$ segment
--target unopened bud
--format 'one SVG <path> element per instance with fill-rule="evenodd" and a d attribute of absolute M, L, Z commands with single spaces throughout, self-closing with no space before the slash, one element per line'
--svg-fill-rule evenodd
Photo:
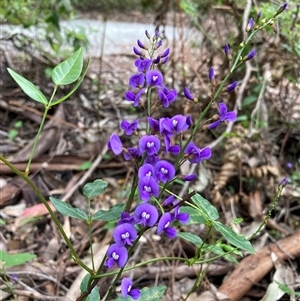
<path fill-rule="evenodd" d="M 254 49 L 250 51 L 247 56 L 246 55 L 243 59 L 244 62 L 250 60 L 255 56 L 256 52 L 256 50 Z"/>
<path fill-rule="evenodd" d="M 278 16 L 280 14 L 285 10 L 286 10 L 287 6 L 287 3 L 284 3 L 283 5 L 279 7 L 279 8 L 273 16 L 274 17 Z"/>
<path fill-rule="evenodd" d="M 216 86 L 216 82 L 215 78 L 214 69 L 212 66 L 209 70 L 209 78 L 212 86 L 214 87 Z"/>
<path fill-rule="evenodd" d="M 253 18 L 250 18 L 248 25 L 246 27 L 246 32 L 247 32 L 251 31 L 254 25 L 254 21 Z"/>

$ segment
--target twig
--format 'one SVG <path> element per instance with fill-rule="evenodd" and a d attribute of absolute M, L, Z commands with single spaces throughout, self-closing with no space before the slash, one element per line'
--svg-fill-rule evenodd
<path fill-rule="evenodd" d="M 43 295 L 40 293 L 36 291 L 30 291 L 14 289 L 14 293 L 19 296 L 23 296 L 31 298 L 38 301 L 73 301 L 73 300 L 66 297 L 50 296 Z"/>

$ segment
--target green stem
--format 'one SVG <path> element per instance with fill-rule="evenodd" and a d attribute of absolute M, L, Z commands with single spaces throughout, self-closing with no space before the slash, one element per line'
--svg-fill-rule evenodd
<path fill-rule="evenodd" d="M 34 143 L 30 153 L 30 155 L 25 171 L 25 175 L 28 175 L 30 170 L 30 167 L 34 154 L 39 138 L 45 122 L 48 112 L 51 107 L 51 103 L 58 88 L 58 85 L 55 85 L 52 95 L 48 103 L 45 107 L 45 108 L 39 129 L 34 141 Z"/>
<path fill-rule="evenodd" d="M 50 215 L 52 220 L 53 220 L 62 236 L 69 248 L 71 253 L 73 256 L 74 261 L 90 274 L 94 274 L 94 271 L 84 264 L 80 259 L 77 253 L 59 221 L 48 203 L 44 197 L 36 186 L 27 175 L 20 171 L 0 154 L 0 160 L 6 165 L 17 175 L 23 179 L 32 189 L 45 206 Z"/>

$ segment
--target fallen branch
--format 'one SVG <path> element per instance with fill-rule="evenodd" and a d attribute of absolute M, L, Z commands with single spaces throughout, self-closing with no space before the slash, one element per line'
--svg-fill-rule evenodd
<path fill-rule="evenodd" d="M 300 230 L 294 234 L 290 236 L 280 240 L 275 244 L 271 244 L 263 248 L 255 254 L 249 256 L 242 260 L 240 264 L 219 288 L 218 292 L 224 294 L 232 301 L 238 301 L 250 290 L 252 286 L 260 281 L 265 275 L 269 273 L 274 266 L 273 262 L 271 258 L 271 253 L 274 252 L 278 257 L 281 262 L 290 258 L 292 259 L 300 257 Z"/>

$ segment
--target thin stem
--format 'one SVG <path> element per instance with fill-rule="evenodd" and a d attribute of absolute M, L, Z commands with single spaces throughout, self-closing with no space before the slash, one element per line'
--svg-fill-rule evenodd
<path fill-rule="evenodd" d="M 52 95 L 48 103 L 45 107 L 42 119 L 36 136 L 34 142 L 33 146 L 31 150 L 30 155 L 25 171 L 25 175 L 28 175 L 30 170 L 30 167 L 34 154 L 39 138 L 45 122 L 48 111 L 51 107 L 51 103 L 58 88 L 58 85 L 55 85 Z"/>
<path fill-rule="evenodd" d="M 75 262 L 79 265 L 90 274 L 94 274 L 94 271 L 84 264 L 80 259 L 77 253 L 59 221 L 48 203 L 42 194 L 36 186 L 28 176 L 29 175 L 25 174 L 17 169 L 14 165 L 7 160 L 0 154 L 0 160 L 6 164 L 13 172 L 27 182 L 27 183 L 32 189 L 45 206 L 50 215 L 52 220 L 53 220 L 62 236 L 69 248 Z"/>
<path fill-rule="evenodd" d="M 92 199 L 88 198 L 88 228 L 90 244 L 91 259 L 92 263 L 92 269 L 95 270 L 94 258 L 93 247 L 92 232 L 92 228 L 91 223 L 92 225 L 91 214 L 91 200 Z"/>

